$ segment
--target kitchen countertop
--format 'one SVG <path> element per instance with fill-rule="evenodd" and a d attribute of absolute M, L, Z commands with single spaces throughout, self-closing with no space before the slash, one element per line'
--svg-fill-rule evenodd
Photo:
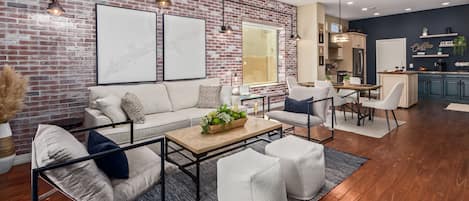
<path fill-rule="evenodd" d="M 394 72 L 390 71 L 392 72 L 378 72 L 378 74 L 417 74 L 420 72 L 414 71 L 402 71 Z"/>
<path fill-rule="evenodd" d="M 458 75 L 469 75 L 469 72 L 467 71 L 453 71 L 449 72 L 445 71 L 444 72 L 440 71 L 414 71 L 419 73 L 422 74 L 441 74 Z"/>

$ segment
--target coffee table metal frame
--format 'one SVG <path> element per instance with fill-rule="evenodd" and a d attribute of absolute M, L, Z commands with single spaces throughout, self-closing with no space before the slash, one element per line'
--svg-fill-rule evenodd
<path fill-rule="evenodd" d="M 166 137 L 165 150 L 166 155 L 165 158 L 167 161 L 177 165 L 179 169 L 187 175 L 192 179 L 196 186 L 196 200 L 199 201 L 200 199 L 200 166 L 201 162 L 205 161 L 212 158 L 228 153 L 255 143 L 264 142 L 271 143 L 270 137 L 279 134 L 281 139 L 283 136 L 283 131 L 281 126 L 280 128 L 276 128 L 257 135 L 229 144 L 210 150 L 206 151 L 202 153 L 195 153 L 174 141 Z M 190 163 L 180 164 L 170 158 L 170 154 L 179 154 L 190 161 Z M 195 174 L 188 169 L 192 166 L 196 167 Z M 190 152 L 192 156 L 189 156 L 181 151 L 186 151 Z M 180 148 L 170 146 L 170 141 L 179 147 Z M 269 139 L 260 136 L 267 135 Z M 171 147 L 172 151 L 167 150 Z"/>

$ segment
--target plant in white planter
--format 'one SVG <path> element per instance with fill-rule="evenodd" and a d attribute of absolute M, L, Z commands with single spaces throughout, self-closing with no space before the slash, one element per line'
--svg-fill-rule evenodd
<path fill-rule="evenodd" d="M 13 141 L 11 129 L 9 124 L 9 120 L 11 120 L 22 107 L 25 94 L 27 86 L 27 81 L 24 77 L 17 73 L 9 66 L 5 66 L 0 74 L 0 175 L 9 171 L 13 164 L 14 159 L 16 156 L 15 146 Z"/>

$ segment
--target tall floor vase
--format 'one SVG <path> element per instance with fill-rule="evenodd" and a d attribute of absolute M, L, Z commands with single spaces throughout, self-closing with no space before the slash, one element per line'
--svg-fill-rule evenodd
<path fill-rule="evenodd" d="M 0 174 L 2 174 L 8 172 L 11 168 L 13 164 L 14 160 L 16 156 L 15 146 L 13 141 L 11 129 L 9 123 L 0 123 Z"/>

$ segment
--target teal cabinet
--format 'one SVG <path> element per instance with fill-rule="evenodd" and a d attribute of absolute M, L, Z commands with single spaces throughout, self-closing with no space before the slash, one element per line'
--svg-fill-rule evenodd
<path fill-rule="evenodd" d="M 469 102 L 469 75 L 463 75 L 445 74 L 419 74 L 419 83 L 418 81 L 419 97 L 421 99 L 429 99 L 449 101 L 458 102 Z"/>
<path fill-rule="evenodd" d="M 456 78 L 446 78 L 444 82 L 444 95 L 445 99 L 454 100 L 456 100 L 460 98 L 461 94 L 461 90 L 460 86 L 461 80 Z"/>
<path fill-rule="evenodd" d="M 460 83 L 461 91 L 460 98 L 464 101 L 465 101 L 469 102 L 469 78 L 466 78 L 461 80 L 461 85 Z"/>

